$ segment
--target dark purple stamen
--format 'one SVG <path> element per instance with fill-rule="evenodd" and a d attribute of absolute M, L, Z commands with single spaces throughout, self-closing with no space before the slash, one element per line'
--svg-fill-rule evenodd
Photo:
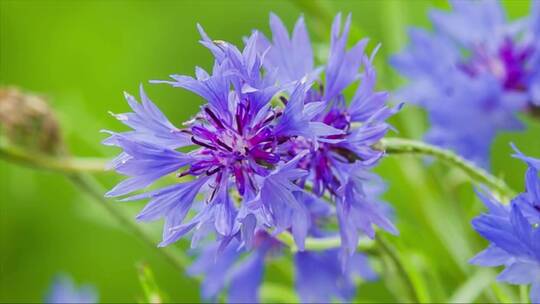
<path fill-rule="evenodd" d="M 332 149 L 334 151 L 338 154 L 343 157 L 348 161 L 346 162 L 352 163 L 356 162 L 358 160 L 362 160 L 357 154 L 345 148 L 340 147 L 336 147 Z"/>
<path fill-rule="evenodd" d="M 210 140 L 214 140 L 216 137 L 215 132 L 212 132 L 208 130 L 205 128 L 197 126 L 193 126 L 195 127 L 192 127 L 191 132 L 194 136 L 196 136 L 200 138 L 204 138 Z"/>
<path fill-rule="evenodd" d="M 216 127 L 221 128 L 219 129 L 224 129 L 224 127 L 220 120 L 218 118 L 210 109 L 211 108 L 205 107 L 204 110 L 210 117 L 214 123 Z"/>
<path fill-rule="evenodd" d="M 215 163 L 211 161 L 201 161 L 192 165 L 189 171 L 191 172 L 189 173 L 195 175 L 199 175 L 202 173 L 210 167 L 214 165 Z"/>
<path fill-rule="evenodd" d="M 230 152 L 234 151 L 233 150 L 231 147 L 224 143 L 219 139 L 216 139 L 217 144 L 225 149 Z"/>
<path fill-rule="evenodd" d="M 243 172 L 241 166 L 236 166 L 233 168 L 233 172 L 235 176 L 236 185 L 239 193 L 241 194 L 239 195 L 244 195 L 245 191 L 245 180 Z"/>
<path fill-rule="evenodd" d="M 186 171 L 176 174 L 177 177 L 180 178 L 188 175 L 192 173 L 191 170 L 184 170 Z"/>
<path fill-rule="evenodd" d="M 525 80 L 528 74 L 526 67 L 526 63 L 528 59 L 533 53 L 533 48 L 529 47 L 519 48 L 513 43 L 511 39 L 507 38 L 499 50 L 499 54 L 498 54 L 504 65 L 505 71 L 504 86 L 508 89 L 516 89 L 518 90 L 523 89 Z"/>
<path fill-rule="evenodd" d="M 235 114 L 237 129 L 240 135 L 243 135 L 244 122 L 247 111 L 246 107 L 242 104 L 239 104 L 237 108 L 236 115 Z"/>
<path fill-rule="evenodd" d="M 251 153 L 252 157 L 257 161 L 262 161 L 266 163 L 273 164 L 275 164 L 279 162 L 280 158 L 278 154 L 267 152 L 259 149 L 255 149 L 251 151 Z"/>
<path fill-rule="evenodd" d="M 249 139 L 249 143 L 253 145 L 257 145 L 257 144 L 265 142 L 270 141 L 273 139 L 271 130 L 267 127 L 260 130 L 259 131 L 256 135 Z"/>
<path fill-rule="evenodd" d="M 263 126 L 266 125 L 274 120 L 278 118 L 282 115 L 282 112 L 280 111 L 273 111 L 272 115 L 269 116 L 262 124 Z"/>
<path fill-rule="evenodd" d="M 503 85 L 505 89 L 521 91 L 526 90 L 527 80 L 532 70 L 528 66 L 529 61 L 534 52 L 534 47 L 531 45 L 519 45 L 510 38 L 508 36 L 499 47 L 496 54 L 488 54 L 485 49 L 481 47 L 477 48 L 470 59 L 465 62 L 458 64 L 458 67 L 465 73 L 473 78 L 484 72 L 491 73 L 499 79 Z"/>
<path fill-rule="evenodd" d="M 205 143 L 198 140 L 194 137 L 191 137 L 191 141 L 196 144 L 207 148 L 213 150 L 218 150 L 215 147 Z"/>
<path fill-rule="evenodd" d="M 206 171 L 206 175 L 209 176 L 210 176 L 216 173 L 222 169 L 223 167 L 224 166 L 219 166 L 217 167 Z"/>
<path fill-rule="evenodd" d="M 277 144 L 280 145 L 288 141 L 291 138 L 285 137 L 280 137 L 279 139 L 278 137 Z"/>

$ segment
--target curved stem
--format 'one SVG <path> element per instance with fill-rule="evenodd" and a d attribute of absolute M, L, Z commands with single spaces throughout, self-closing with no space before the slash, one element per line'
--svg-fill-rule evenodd
<path fill-rule="evenodd" d="M 472 181 L 486 186 L 503 198 L 507 200 L 516 195 L 514 191 L 502 180 L 492 175 L 483 169 L 478 167 L 471 162 L 464 159 L 451 151 L 421 142 L 413 140 L 398 138 L 386 138 L 381 141 L 381 150 L 385 150 L 387 154 L 391 155 L 408 154 L 412 154 L 430 156 L 436 158 L 462 170 L 469 176 Z"/>
<path fill-rule="evenodd" d="M 314 238 L 308 237 L 305 241 L 305 250 L 310 251 L 321 251 L 334 248 L 339 248 L 341 245 L 341 240 L 339 236 L 334 237 Z M 298 251 L 296 244 L 292 235 L 289 232 L 285 231 L 277 235 L 276 234 L 276 238 L 288 246 L 290 250 L 294 252 Z M 375 242 L 374 240 L 364 237 L 359 240 L 358 244 L 358 248 L 362 250 L 366 250 L 372 248 Z"/>
<path fill-rule="evenodd" d="M 70 174 L 78 172 L 96 173 L 97 172 L 105 172 L 105 169 L 107 160 L 102 158 L 67 157 L 58 156 L 58 157 L 46 155 L 38 152 L 32 153 L 24 150 L 16 146 L 7 144 L 0 140 L 0 158 L 4 158 L 24 165 L 47 170 Z"/>

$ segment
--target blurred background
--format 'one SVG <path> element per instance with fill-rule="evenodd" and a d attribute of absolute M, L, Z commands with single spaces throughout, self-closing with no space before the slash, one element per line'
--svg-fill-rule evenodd
<path fill-rule="evenodd" d="M 122 91 L 136 95 L 139 84 L 143 84 L 149 95 L 173 123 L 179 124 L 196 112 L 202 100 L 193 94 L 164 85 L 150 85 L 147 80 L 167 78 L 171 74 L 193 74 L 195 65 L 210 69 L 212 62 L 211 54 L 198 43 L 196 24 L 201 23 L 210 37 L 240 44 L 242 38 L 256 28 L 268 33 L 269 12 L 276 12 L 291 29 L 299 14 L 304 13 L 314 44 L 324 45 L 329 37 L 329 22 L 336 12 L 353 13 L 354 39 L 364 36 L 371 37 L 370 47 L 383 43 L 377 61 L 380 89 L 393 90 L 403 83 L 387 64 L 387 57 L 402 48 L 407 41 L 406 30 L 410 25 L 430 27 L 426 14 L 431 7 L 448 8 L 446 1 L 410 0 L 362 0 L 317 2 L 299 1 L 188 1 L 46 1 L 0 0 L 0 85 L 17 87 L 44 96 L 57 114 L 64 141 L 73 155 L 111 157 L 119 151 L 99 144 L 104 137 L 100 129 L 125 130 L 108 112 L 122 113 L 128 110 Z M 117 224 L 104 210 L 76 188 L 68 179 L 55 173 L 38 171 L 0 160 L 0 302 L 34 302 L 42 300 L 56 274 L 68 273 L 78 282 L 96 285 L 102 302 L 142 301 L 143 292 L 137 277 L 136 263 L 146 262 L 155 274 L 157 283 L 171 301 L 190 302 L 200 301 L 198 282 L 173 268 L 156 252 Z M 394 206 L 401 237 L 392 239 L 419 284 L 423 285 L 432 300 L 449 298 L 471 276 L 486 278 L 492 275 L 467 264 L 468 260 L 486 244 L 471 230 L 469 220 L 483 210 L 470 185 L 461 173 L 438 163 L 429 166 L 420 159 L 412 157 L 387 157 L 376 170 L 389 183 L 385 199 Z M 522 191 L 525 166 L 510 157 L 509 141 L 513 141 L 528 155 L 540 155 L 540 143 L 534 135 L 540 133 L 540 124 L 524 117 L 529 129 L 525 132 L 500 134 L 492 150 L 492 167 L 495 174 L 502 177 L 517 191 Z M 390 135 L 420 139 L 426 127 L 423 112 L 409 105 L 391 121 L 398 132 Z M 393 301 L 390 281 L 361 284 L 357 297 L 358 301 Z M 512 19 L 529 13 L 529 1 L 502 1 Z M 115 173 L 105 173 L 98 177 L 105 191 L 121 179 Z M 266 280 L 292 286 L 292 280 L 270 270 Z M 111 202 L 115 207 L 134 214 L 145 202 L 125 204 Z M 160 223 L 142 225 L 155 232 L 155 244 L 159 242 Z"/>

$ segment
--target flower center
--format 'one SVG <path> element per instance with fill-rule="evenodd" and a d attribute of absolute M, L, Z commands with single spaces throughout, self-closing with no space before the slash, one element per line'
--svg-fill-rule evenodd
<path fill-rule="evenodd" d="M 218 115 L 211 109 L 207 107 L 194 119 L 188 130 L 183 131 L 192 136 L 191 140 L 195 145 L 200 147 L 193 154 L 197 159 L 187 171 L 183 172 L 180 176 L 189 175 L 198 175 L 205 174 L 209 176 L 216 174 L 216 181 L 231 177 L 235 180 L 238 191 L 242 196 L 249 185 L 253 190 L 257 189 L 254 174 L 265 176 L 280 160 L 279 155 L 275 153 L 277 142 L 272 130 L 272 123 L 278 116 L 275 112 L 271 112 L 259 122 L 255 122 L 249 111 L 249 106 L 241 102 L 237 108 L 236 114 L 232 120 L 224 119 Z"/>
<path fill-rule="evenodd" d="M 475 77 L 482 73 L 488 72 L 500 80 L 506 90 L 523 91 L 527 90 L 527 81 L 532 71 L 528 65 L 529 60 L 533 53 L 533 47 L 530 45 L 518 45 L 510 38 L 506 38 L 495 52 L 489 52 L 486 48 L 481 46 L 476 49 L 469 61 L 461 65 L 462 70 L 472 77 Z"/>
<path fill-rule="evenodd" d="M 303 169 L 310 171 L 313 175 L 313 193 L 317 195 L 323 195 L 326 190 L 331 194 L 335 195 L 337 190 L 342 184 L 339 177 L 337 163 L 354 163 L 358 158 L 353 152 L 338 143 L 336 140 L 345 139 L 351 128 L 351 118 L 347 111 L 343 96 L 338 96 L 324 112 L 318 115 L 317 120 L 335 128 L 345 131 L 345 134 L 328 136 L 316 143 L 311 139 L 301 137 L 295 138 L 289 141 L 286 146 L 286 152 L 291 157 L 297 155 L 299 151 L 306 150 L 310 150 L 314 153 L 307 154 L 299 163 L 298 166 Z M 318 101 L 322 99 L 321 94 L 313 89 L 310 96 L 313 101 Z"/>

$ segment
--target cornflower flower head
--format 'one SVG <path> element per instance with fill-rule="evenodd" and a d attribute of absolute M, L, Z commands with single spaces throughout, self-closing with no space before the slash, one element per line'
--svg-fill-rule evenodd
<path fill-rule="evenodd" d="M 528 163 L 529 167 L 526 174 L 526 191 L 513 199 L 509 205 L 503 205 L 489 195 L 479 194 L 490 213 L 480 215 L 472 221 L 475 230 L 490 242 L 490 246 L 471 260 L 473 264 L 490 267 L 505 266 L 505 270 L 497 277 L 499 281 L 520 285 L 531 284 L 530 296 L 532 303 L 540 303 L 540 178 L 538 174 L 540 160 L 525 156 L 516 149 L 516 157 L 521 159 Z"/>
<path fill-rule="evenodd" d="M 487 0 L 480 1 L 452 1 L 453 12 L 446 12 L 435 10 L 430 13 L 430 18 L 434 26 L 434 31 L 430 32 L 420 29 L 411 29 L 409 34 L 411 43 L 404 51 L 390 59 L 393 66 L 410 81 L 400 92 L 402 98 L 417 104 L 426 109 L 431 127 L 425 137 L 429 142 L 453 149 L 465 157 L 485 167 L 489 165 L 489 148 L 496 134 L 504 130 L 518 130 L 523 127 L 516 114 L 520 112 L 536 113 L 540 104 L 540 16 L 540 4 L 536 1 L 532 1 L 531 16 L 514 22 L 508 21 L 499 2 Z"/>
<path fill-rule="evenodd" d="M 368 39 L 361 40 L 348 50 L 347 43 L 352 17 L 348 16 L 343 27 L 341 23 L 341 14 L 337 14 L 332 26 L 330 48 L 327 62 L 323 67 L 315 68 L 312 48 L 302 17 L 298 20 L 290 37 L 286 28 L 278 17 L 272 14 L 270 20 L 272 41 L 261 35 L 261 47 L 268 50 L 264 63 L 266 69 L 277 68 L 279 79 L 283 82 L 299 82 L 306 77 L 315 83 L 305 96 L 305 111 L 310 120 L 310 127 L 319 131 L 317 136 L 309 136 L 297 137 L 283 145 L 290 158 L 305 150 L 311 151 L 299 161 L 298 166 L 310 173 L 301 178 L 300 185 L 319 196 L 327 195 L 335 202 L 342 240 L 342 248 L 350 254 L 354 254 L 360 231 L 374 238 L 373 224 L 393 233 L 397 233 L 395 227 L 381 212 L 379 206 L 367 199 L 365 186 L 375 177 L 369 171 L 385 153 L 372 147 L 386 134 L 390 127 L 385 121 L 390 116 L 399 108 L 390 108 L 386 103 L 389 93 L 375 91 L 376 75 L 372 62 L 377 48 L 370 57 L 364 54 Z M 343 91 L 353 85 L 357 86 L 353 97 L 348 103 Z M 325 73 L 324 81 L 319 75 Z"/>
<path fill-rule="evenodd" d="M 385 105 L 387 93 L 374 91 L 376 76 L 371 59 L 363 53 L 368 40 L 362 40 L 348 51 L 346 45 L 350 22 L 350 15 L 341 31 L 341 15 L 336 16 L 332 29 L 331 51 L 325 68 L 313 68 L 311 47 L 302 18 L 298 21 L 291 41 L 278 16 L 271 15 L 271 26 L 274 36 L 272 44 L 257 30 L 245 39 L 243 51 L 228 42 L 210 39 L 200 26 L 201 43 L 210 50 L 215 59 L 211 74 L 197 66 L 194 76 L 172 75 L 170 81 L 156 81 L 192 91 L 206 101 L 199 113 L 181 127 L 174 126 L 147 97 L 141 87 L 141 103 L 126 95 L 133 112 L 114 116 L 134 130 L 121 133 L 111 132 L 105 144 L 122 147 L 123 152 L 110 164 L 115 170 L 130 177 L 108 192 L 108 196 L 122 196 L 145 188 L 164 176 L 175 172 L 183 181 L 164 188 L 127 197 L 123 200 L 151 199 L 148 204 L 136 218 L 140 220 L 166 219 L 161 246 L 170 244 L 189 232 L 193 232 L 192 246 L 211 233 L 215 234 L 221 251 L 233 240 L 241 247 L 251 248 L 260 230 L 274 233 L 290 230 L 299 249 L 304 250 L 304 241 L 313 223 L 303 199 L 304 192 L 312 192 L 320 197 L 328 194 L 336 204 L 344 252 L 354 255 L 360 232 L 374 237 L 374 224 L 396 234 L 396 229 L 376 203 L 367 199 L 365 185 L 374 178 L 368 171 L 385 153 L 372 147 L 386 134 L 389 127 L 385 119 L 396 111 Z M 343 90 L 358 81 L 362 81 L 348 106 L 345 101 Z M 303 62 L 291 61 L 285 54 L 285 49 L 298 58 L 303 57 Z M 318 75 L 322 70 L 326 73 L 324 84 Z M 286 70 L 288 64 L 299 64 Z"/>
<path fill-rule="evenodd" d="M 279 147 L 292 138 L 310 130 L 297 121 L 306 121 L 302 112 L 303 99 L 311 83 L 302 80 L 294 85 L 285 106 L 276 107 L 271 104 L 272 97 L 284 89 L 276 84 L 274 73 L 262 73 L 262 54 L 257 52 L 257 33 L 253 34 L 247 41 L 243 52 L 227 42 L 210 40 L 199 26 L 202 37 L 201 43 L 210 49 L 216 59 L 211 75 L 201 68 L 196 68 L 196 78 L 180 75 L 172 75 L 173 81 L 157 81 L 190 90 L 207 100 L 199 113 L 180 128 L 173 126 L 145 94 L 141 86 L 141 104 L 134 97 L 125 94 L 133 112 L 114 116 L 134 130 L 121 133 L 106 131 L 112 135 L 103 143 L 121 147 L 124 151 L 110 164 L 115 170 L 130 177 L 108 192 L 106 196 L 122 196 L 144 188 L 166 175 L 176 172 L 178 176 L 192 179 L 160 189 L 124 198 L 128 201 L 149 198 L 150 202 L 137 217 L 140 221 L 166 218 L 162 246 L 172 243 L 194 229 L 194 242 L 208 233 L 215 232 L 223 247 L 236 236 L 247 242 L 252 239 L 256 226 L 263 225 L 280 230 L 291 229 L 300 248 L 308 226 L 304 207 L 296 201 L 295 193 L 302 190 L 293 182 L 307 173 L 295 165 L 307 151 L 300 151 L 295 158 L 285 157 L 279 153 Z M 191 152 L 179 152 L 178 148 L 190 148 Z M 195 210 L 196 216 L 188 217 L 189 210 Z M 206 203 L 193 205 L 195 200 Z"/>

